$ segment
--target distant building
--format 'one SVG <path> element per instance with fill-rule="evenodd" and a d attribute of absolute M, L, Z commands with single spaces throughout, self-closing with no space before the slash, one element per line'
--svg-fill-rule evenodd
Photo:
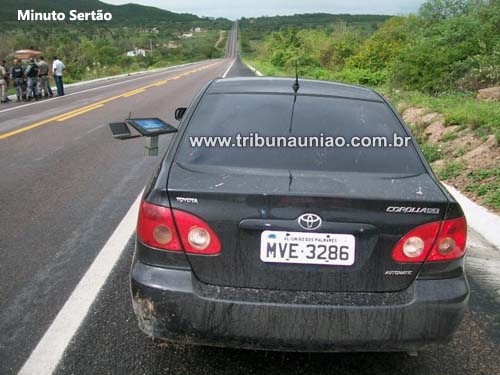
<path fill-rule="evenodd" d="M 148 29 L 143 29 L 139 31 L 145 33 L 150 33 L 157 34 L 159 33 L 159 29 L 155 27 L 156 28 Z"/>
<path fill-rule="evenodd" d="M 193 33 L 191 32 L 189 33 L 183 33 L 181 36 L 181 38 L 189 38 L 193 37 Z"/>
<path fill-rule="evenodd" d="M 193 31 L 196 32 L 197 32 L 197 33 L 202 31 L 200 27 L 197 27 L 193 28 Z"/>
<path fill-rule="evenodd" d="M 150 50 L 146 49 L 138 48 L 134 48 L 134 50 L 128 51 L 127 50 L 126 56 L 131 57 L 135 57 L 140 56 L 145 57 L 148 52 L 149 54 Z"/>

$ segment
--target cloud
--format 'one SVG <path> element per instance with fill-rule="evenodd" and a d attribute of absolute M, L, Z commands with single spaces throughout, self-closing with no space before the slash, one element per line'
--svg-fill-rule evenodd
<path fill-rule="evenodd" d="M 392 15 L 416 12 L 424 0 L 380 0 L 376 1 L 370 0 L 347 1 L 343 0 L 254 0 L 250 1 L 246 0 L 235 1 L 230 0 L 119 0 L 103 0 L 107 3 L 114 4 L 123 4 L 133 2 L 144 5 L 148 5 L 180 13 L 193 13 L 201 16 L 222 17 L 233 19 L 244 17 L 253 17 L 266 15 L 270 16 L 277 15 L 286 15 L 300 13 L 315 13 L 320 12 L 338 14 L 346 13 L 355 14 L 388 14 Z"/>

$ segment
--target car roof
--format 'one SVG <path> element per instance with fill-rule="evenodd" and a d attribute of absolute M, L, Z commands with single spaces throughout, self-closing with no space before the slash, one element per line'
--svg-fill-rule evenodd
<path fill-rule="evenodd" d="M 294 94 L 292 87 L 296 79 L 291 78 L 264 77 L 238 77 L 234 78 L 215 79 L 208 89 L 207 94 L 241 94 L 245 93 L 266 94 Z M 361 100 L 383 102 L 383 99 L 376 93 L 370 89 L 364 87 L 333 82 L 324 81 L 299 78 L 299 87 L 298 95 L 312 95 L 338 97 Z"/>

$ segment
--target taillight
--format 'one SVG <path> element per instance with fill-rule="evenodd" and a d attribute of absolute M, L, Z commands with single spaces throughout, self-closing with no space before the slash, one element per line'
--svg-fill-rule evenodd
<path fill-rule="evenodd" d="M 414 229 L 408 233 L 398 242 L 393 250 L 392 257 L 396 262 L 415 263 L 443 261 L 455 259 L 462 257 L 465 253 L 467 230 L 466 219 L 462 217 L 457 219 L 446 220 L 442 222 L 434 222 L 422 225 Z"/>
<path fill-rule="evenodd" d="M 210 227 L 210 226 L 201 219 L 193 215 L 183 211 L 177 210 L 173 210 L 176 224 L 185 250 L 187 253 L 211 255 L 218 254 L 221 250 L 221 244 L 215 232 Z"/>
<path fill-rule="evenodd" d="M 140 240 L 146 245 L 155 248 L 173 251 L 182 251 L 181 245 L 175 227 L 173 220 L 172 211 L 170 208 L 156 205 L 143 201 L 140 206 L 137 230 L 137 234 Z"/>
<path fill-rule="evenodd" d="M 146 245 L 158 249 L 173 251 L 182 251 L 183 246 L 186 253 L 213 255 L 218 254 L 221 250 L 221 245 L 217 236 L 210 226 L 201 219 L 193 215 L 186 212 L 156 205 L 143 201 L 140 207 L 137 231 L 139 239 Z"/>
<path fill-rule="evenodd" d="M 443 221 L 438 238 L 429 255 L 427 261 L 433 262 L 450 260 L 462 257 L 465 253 L 466 249 L 467 229 L 467 225 L 465 217 Z"/>
<path fill-rule="evenodd" d="M 440 222 L 434 222 L 422 225 L 414 229 L 408 233 L 398 242 L 393 250 L 392 257 L 396 262 L 423 262 L 427 256 L 437 236 L 440 226 Z"/>

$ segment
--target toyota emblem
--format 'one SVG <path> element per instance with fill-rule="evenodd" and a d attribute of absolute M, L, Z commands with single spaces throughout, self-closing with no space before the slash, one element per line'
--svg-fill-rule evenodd
<path fill-rule="evenodd" d="M 306 214 L 301 215 L 297 220 L 300 227 L 306 230 L 314 230 L 320 227 L 322 223 L 322 221 L 321 217 L 315 214 L 310 213 L 306 213 Z"/>

